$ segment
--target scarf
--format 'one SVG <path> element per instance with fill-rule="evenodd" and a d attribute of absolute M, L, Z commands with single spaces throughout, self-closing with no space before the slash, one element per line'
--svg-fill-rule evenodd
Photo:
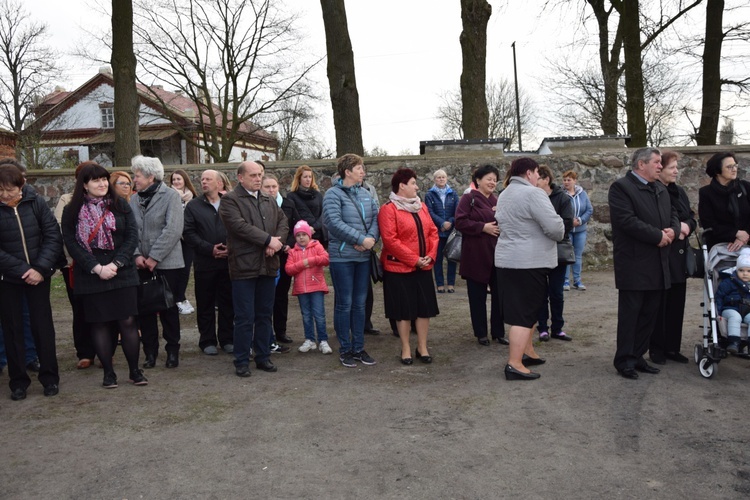
<path fill-rule="evenodd" d="M 84 199 L 84 203 L 79 212 L 76 234 L 76 240 L 87 252 L 92 253 L 92 249 L 95 248 L 102 250 L 114 250 L 114 244 L 112 232 L 116 230 L 116 226 L 115 217 L 109 209 L 109 201 L 102 198 L 89 197 L 87 194 Z"/>
<path fill-rule="evenodd" d="M 182 201 L 183 207 L 190 201 L 191 201 L 193 197 L 193 193 L 188 189 L 184 189 L 184 191 L 179 190 L 179 189 L 173 187 L 180 195 Z"/>
<path fill-rule="evenodd" d="M 278 207 L 281 207 L 283 202 L 283 198 L 281 194 L 278 191 L 275 199 L 277 203 Z"/>
<path fill-rule="evenodd" d="M 389 200 L 396 206 L 398 210 L 403 210 L 412 213 L 417 213 L 421 210 L 422 204 L 420 199 L 418 196 L 414 198 L 406 198 L 399 196 L 395 193 L 391 192 L 389 196 Z"/>
<path fill-rule="evenodd" d="M 139 197 L 139 204 L 145 209 L 149 204 L 152 198 L 161 184 L 161 181 L 155 181 L 153 184 L 144 190 L 137 193 Z"/>
<path fill-rule="evenodd" d="M 723 185 L 714 177 L 710 182 L 710 186 L 728 200 L 728 211 L 733 218 L 733 221 L 736 227 L 741 227 L 740 220 L 739 196 L 741 195 L 746 196 L 743 189 L 741 188 L 739 180 L 734 180 L 730 182 L 725 186 Z"/>
<path fill-rule="evenodd" d="M 446 184 L 445 188 L 440 188 L 436 185 L 433 186 L 433 190 L 437 193 L 443 205 L 445 204 L 447 193 L 450 188 L 447 184 Z"/>

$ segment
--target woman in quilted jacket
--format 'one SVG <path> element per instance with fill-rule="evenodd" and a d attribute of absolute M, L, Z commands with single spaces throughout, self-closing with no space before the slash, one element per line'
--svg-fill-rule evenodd
<path fill-rule="evenodd" d="M 425 203 L 438 231 L 439 239 L 438 252 L 434 267 L 434 273 L 438 293 L 455 293 L 455 279 L 457 263 L 452 261 L 448 261 L 447 268 L 447 290 L 445 286 L 443 271 L 443 250 L 455 223 L 455 213 L 459 202 L 459 198 L 455 191 L 449 186 L 446 172 L 441 169 L 432 174 L 435 184 L 425 195 Z"/>
<path fill-rule="evenodd" d="M 377 218 L 383 244 L 381 255 L 384 271 L 383 279 L 385 310 L 387 318 L 396 320 L 402 346 L 401 361 L 405 366 L 413 363 L 409 341 L 411 320 L 416 322 L 417 348 L 414 356 L 425 364 L 433 361 L 427 349 L 427 340 L 430 318 L 440 314 L 431 271 L 435 263 L 439 239 L 437 229 L 426 207 L 417 195 L 418 189 L 415 171 L 401 167 L 393 176 L 391 182 L 392 191 L 389 201 L 381 207 Z"/>

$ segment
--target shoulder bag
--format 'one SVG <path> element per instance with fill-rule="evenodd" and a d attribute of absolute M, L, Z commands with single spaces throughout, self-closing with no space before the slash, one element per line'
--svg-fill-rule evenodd
<path fill-rule="evenodd" d="M 442 253 L 448 261 L 460 263 L 462 244 L 462 234 L 454 227 L 448 237 Z M 470 213 L 474 206 L 475 198 L 473 193 L 471 193 Z"/>
<path fill-rule="evenodd" d="M 373 284 L 383 281 L 383 267 L 378 254 L 374 249 L 370 249 L 370 274 Z M 366 233 L 369 229 L 361 212 L 356 208 L 356 202 L 349 193 L 347 193 L 355 206 L 355 208 L 363 223 Z"/>
<path fill-rule="evenodd" d="M 149 278 L 145 279 L 141 279 L 138 288 L 138 311 L 139 315 L 146 315 L 166 310 L 174 306 L 175 302 L 173 294 L 164 275 L 158 274 L 154 274 Z"/>
<path fill-rule="evenodd" d="M 698 249 L 690 245 L 689 238 L 686 247 L 685 255 L 686 261 L 686 271 L 687 277 L 700 278 L 704 278 L 705 274 L 704 255 L 703 256 L 702 244 L 698 236 L 697 231 L 693 233 L 698 243 Z"/>
<path fill-rule="evenodd" d="M 561 242 L 557 242 L 557 246 L 558 264 L 575 264 L 576 260 L 574 248 L 572 242 L 569 237 L 565 237 Z"/>

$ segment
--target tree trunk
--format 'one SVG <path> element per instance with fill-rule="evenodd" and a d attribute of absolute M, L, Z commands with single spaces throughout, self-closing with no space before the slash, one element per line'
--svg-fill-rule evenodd
<path fill-rule="evenodd" d="M 620 64 L 620 54 L 623 42 L 622 35 L 622 23 L 618 23 L 616 34 L 610 50 L 609 29 L 608 22 L 612 9 L 606 7 L 604 0 L 588 0 L 596 18 L 598 26 L 599 42 L 599 53 L 600 65 L 604 87 L 604 99 L 600 123 L 601 128 L 604 134 L 613 135 L 618 135 L 618 84 L 622 71 Z"/>
<path fill-rule="evenodd" d="M 708 0 L 706 11 L 706 23 L 703 59 L 702 92 L 702 106 L 701 119 L 698 132 L 695 137 L 697 145 L 715 145 L 720 117 L 721 93 L 721 77 L 720 66 L 723 37 L 723 20 L 724 0 Z"/>
<path fill-rule="evenodd" d="M 327 68 L 336 137 L 336 148 L 338 157 L 347 153 L 364 154 L 358 92 L 356 84 L 355 71 L 352 46 L 348 31 L 348 27 L 344 0 L 321 0 L 322 11 L 326 35 L 327 57 L 328 61 Z"/>
<path fill-rule="evenodd" d="M 111 63 L 113 71 L 114 85 L 114 118 L 115 150 L 114 167 L 121 167 L 130 166 L 131 158 L 140 154 L 139 135 L 139 107 L 140 103 L 136 88 L 136 59 L 133 48 L 133 11 L 132 0 L 112 0 L 112 48 Z"/>
<path fill-rule="evenodd" d="M 485 0 L 461 0 L 461 14 L 463 31 L 460 36 L 460 42 L 462 50 L 462 73 L 460 79 L 462 106 L 462 123 L 463 135 L 465 139 L 480 139 L 488 137 L 489 115 L 485 90 L 486 86 L 486 60 L 487 26 L 492 10 L 491 5 Z"/>
<path fill-rule="evenodd" d="M 621 21 L 623 28 L 623 41 L 625 64 L 625 81 L 626 103 L 627 125 L 628 133 L 631 137 L 629 146 L 634 148 L 645 147 L 647 143 L 647 135 L 645 117 L 644 90 L 641 54 L 639 8 L 639 0 L 630 0 L 622 2 Z"/>

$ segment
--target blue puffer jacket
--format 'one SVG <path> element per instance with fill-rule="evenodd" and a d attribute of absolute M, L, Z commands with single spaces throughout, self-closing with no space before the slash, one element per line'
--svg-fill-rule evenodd
<path fill-rule="evenodd" d="M 369 252 L 361 252 L 354 249 L 354 245 L 361 245 L 366 237 L 373 237 L 376 241 L 380 238 L 377 217 L 379 207 L 369 191 L 357 185 L 346 188 L 340 180 L 325 193 L 323 204 L 323 222 L 329 234 L 329 254 L 331 262 L 342 262 L 346 261 L 361 262 L 369 260 Z M 367 225 L 363 224 L 362 216 Z"/>
<path fill-rule="evenodd" d="M 727 309 L 735 310 L 744 316 L 750 312 L 750 286 L 739 279 L 735 271 L 730 277 L 723 280 L 718 287 L 715 298 L 717 310 L 720 315 Z"/>
<path fill-rule="evenodd" d="M 593 213 L 593 207 L 585 191 L 580 186 L 576 185 L 574 189 L 574 195 L 570 196 L 572 205 L 574 210 L 574 218 L 579 218 L 582 224 L 571 229 L 571 233 L 578 233 L 587 231 L 587 224 Z"/>
<path fill-rule="evenodd" d="M 444 204 L 441 200 L 437 188 L 433 186 L 426 194 L 424 200 L 430 215 L 435 225 L 438 229 L 438 234 L 440 238 L 447 238 L 455 224 L 455 214 L 459 199 L 457 194 L 448 186 Z M 453 226 L 447 231 L 443 229 L 443 225 L 447 220 Z"/>

